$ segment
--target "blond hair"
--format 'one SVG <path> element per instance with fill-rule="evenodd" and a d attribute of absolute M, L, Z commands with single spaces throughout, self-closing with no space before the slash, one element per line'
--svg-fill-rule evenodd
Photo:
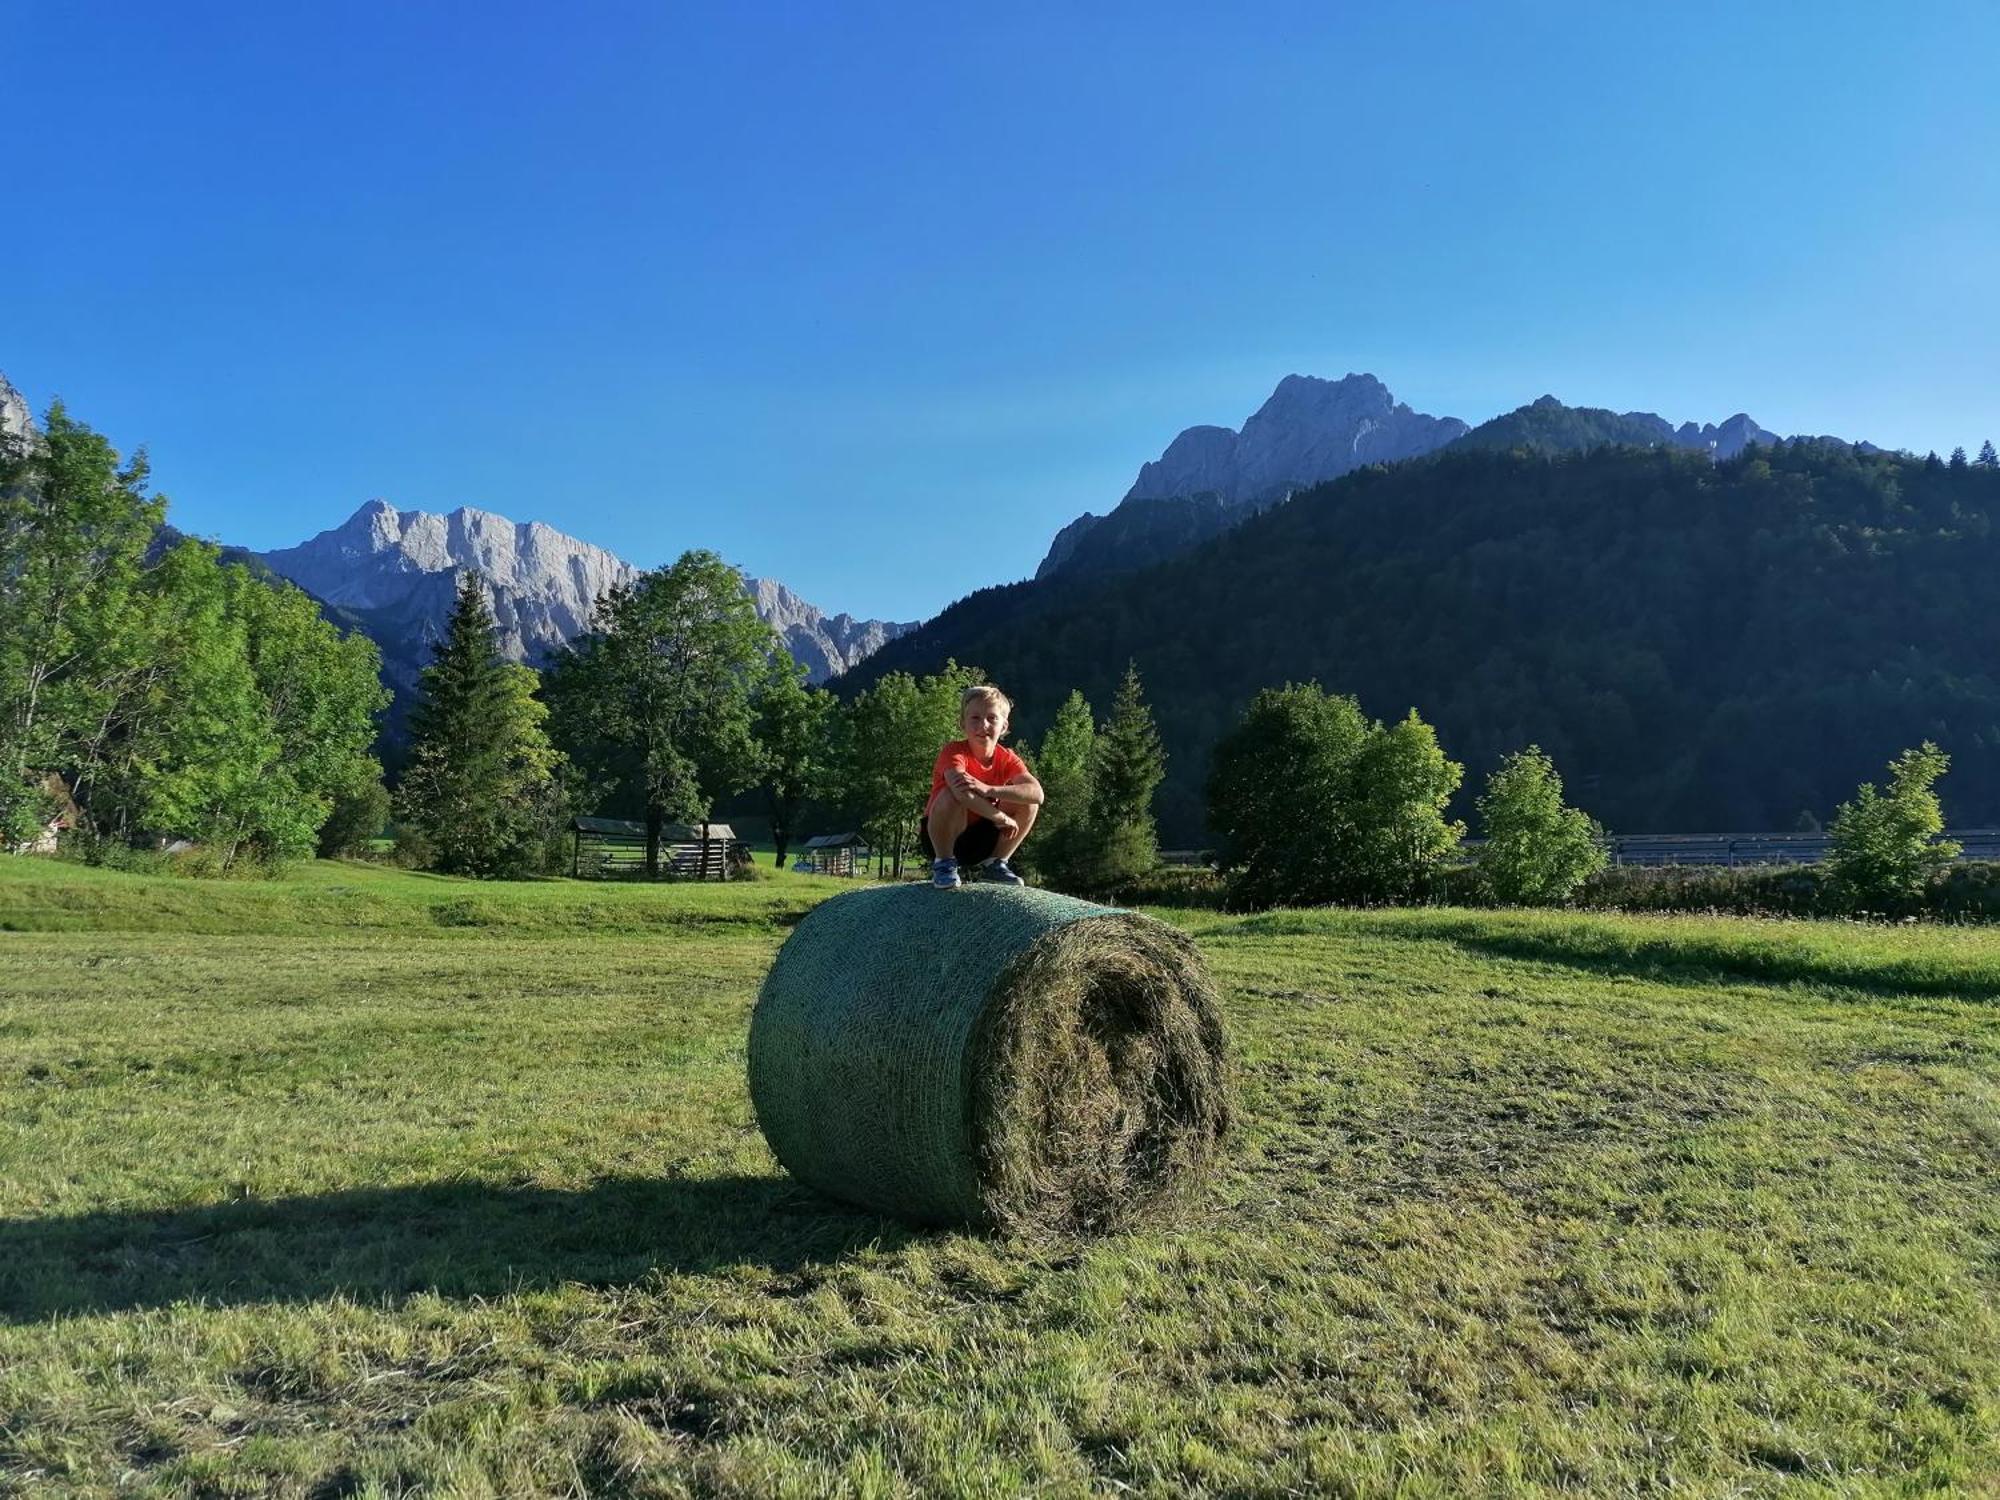
<path fill-rule="evenodd" d="M 988 683 L 967 687 L 962 691 L 960 705 L 960 718 L 962 722 L 967 707 L 976 702 L 990 702 L 998 705 L 1005 720 L 1011 723 L 1012 702 L 1004 692 Z"/>

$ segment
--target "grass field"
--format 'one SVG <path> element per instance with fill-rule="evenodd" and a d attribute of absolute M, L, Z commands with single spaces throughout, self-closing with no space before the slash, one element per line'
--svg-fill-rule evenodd
<path fill-rule="evenodd" d="M 1184 915 L 1220 981 L 1238 1053 L 1243 1127 L 1201 1217 L 1180 1231 L 1029 1249 L 849 1213 L 785 1181 L 756 1133 L 742 1078 L 745 1020 L 763 970 L 797 914 L 842 885 L 789 875 L 732 888 L 475 884 L 359 866 L 318 865 L 285 882 L 210 884 L 0 859 L 0 1493 L 206 1495 L 1284 1495 L 2000 1493 L 2000 931 L 1464 911 Z"/>

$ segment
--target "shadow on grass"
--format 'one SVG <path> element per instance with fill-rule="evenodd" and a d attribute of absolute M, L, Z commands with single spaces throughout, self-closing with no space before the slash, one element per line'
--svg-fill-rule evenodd
<path fill-rule="evenodd" d="M 1748 983 L 1782 986 L 1794 984 L 1883 998 L 1923 997 L 1985 1002 L 2000 999 L 2000 975 L 1988 966 L 1837 955 L 1815 950 L 1802 943 L 1745 938 L 1734 942 L 1690 933 L 1661 937 L 1584 924 L 1546 931 L 1476 922 L 1429 921 L 1356 924 L 1354 929 L 1397 940 L 1441 941 L 1486 956 L 1559 965 L 1590 973 L 1625 976 L 1678 985 Z"/>
<path fill-rule="evenodd" d="M 448 1296 L 495 1295 L 571 1282 L 609 1286 L 639 1281 L 652 1272 L 700 1272 L 744 1264 L 784 1272 L 834 1260 L 868 1245 L 901 1246 L 916 1233 L 891 1221 L 846 1209 L 785 1179 L 733 1176 L 707 1179 L 608 1178 L 576 1191 L 470 1183 L 353 1190 L 309 1197 L 252 1199 L 180 1211 L 95 1213 L 64 1218 L 0 1220 L 0 1318 L 21 1323 L 55 1315 L 160 1306 L 189 1299 L 212 1305 L 311 1300 L 337 1294 L 375 1303 L 429 1291 Z"/>

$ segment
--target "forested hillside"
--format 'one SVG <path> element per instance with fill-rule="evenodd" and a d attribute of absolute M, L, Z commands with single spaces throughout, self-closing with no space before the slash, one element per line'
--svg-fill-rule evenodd
<path fill-rule="evenodd" d="M 1720 425 L 1685 422 L 1678 429 L 1653 412 L 1616 413 L 1602 408 L 1569 407 L 1548 394 L 1529 404 L 1489 420 L 1457 439 L 1453 447 L 1501 450 L 1526 449 L 1543 453 L 1576 452 L 1602 446 L 1675 447 L 1721 459 L 1736 457 L 1751 443 L 1775 444 L 1780 438 L 1740 412 Z"/>
<path fill-rule="evenodd" d="M 1171 757 L 1159 802 L 1163 840 L 1182 845 L 1203 838 L 1201 791 L 1211 745 L 1260 686 L 1315 678 L 1387 719 L 1414 705 L 1467 767 L 1466 802 L 1501 756 L 1534 741 L 1552 753 L 1577 801 L 1617 831 L 1790 829 L 1808 814 L 1822 819 L 1898 749 L 1931 737 L 1954 758 L 1941 792 L 1955 825 L 2000 822 L 2000 620 L 1990 600 L 2000 569 L 2000 468 L 1802 443 L 1755 448 L 1727 463 L 1672 449 L 1602 448 L 1577 455 L 1464 449 L 1346 475 L 1168 561 L 1119 578 L 1043 580 L 979 592 L 878 653 L 840 683 L 849 692 L 894 669 L 931 670 L 948 657 L 982 666 L 1020 702 L 1017 733 L 1037 736 L 1073 686 L 1103 710 L 1128 660 L 1137 661 Z"/>

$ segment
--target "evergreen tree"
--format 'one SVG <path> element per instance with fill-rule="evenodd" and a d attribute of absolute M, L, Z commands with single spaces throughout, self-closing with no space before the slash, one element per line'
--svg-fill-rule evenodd
<path fill-rule="evenodd" d="M 548 690 L 559 741 L 595 785 L 641 812 L 647 830 L 647 875 L 658 877 L 663 829 L 674 821 L 707 826 L 714 800 L 754 784 L 761 764 L 753 730 L 751 696 L 781 646 L 744 589 L 742 574 L 711 552 L 696 550 L 609 591 L 598 601 L 591 630 L 556 658 Z"/>
<path fill-rule="evenodd" d="M 534 696 L 536 673 L 503 660 L 493 646 L 494 622 L 479 573 L 463 572 L 453 613 L 422 680 L 422 695 L 411 717 L 411 752 L 395 797 L 396 815 L 429 842 L 440 870 L 488 877 L 516 872 L 532 863 L 541 802 L 546 798 L 557 759 L 543 728 L 547 710 Z"/>
<path fill-rule="evenodd" d="M 1904 751 L 1889 764 L 1890 784 L 1886 793 L 1878 793 L 1874 783 L 1863 783 L 1853 801 L 1841 804 L 1830 827 L 1829 873 L 1834 887 L 1851 903 L 1871 907 L 1895 907 L 1919 897 L 1931 879 L 1959 856 L 1962 845 L 1937 838 L 1944 826 L 1941 806 L 1933 786 L 1949 767 L 1949 757 L 1928 740 L 1918 747 Z"/>
<path fill-rule="evenodd" d="M 1948 462 L 1948 468 L 1953 471 L 1962 471 L 1968 467 L 1967 455 L 1963 446 L 1957 446 L 1952 449 Z"/>
<path fill-rule="evenodd" d="M 1145 702 L 1136 663 L 1130 663 L 1115 695 L 1110 715 L 1095 736 L 1090 763 L 1090 810 L 1086 825 L 1088 846 L 1077 862 L 1078 872 L 1088 888 L 1106 893 L 1152 870 L 1158 862 L 1158 842 L 1152 805 L 1154 793 L 1165 774 L 1165 752 L 1150 709 Z"/>
<path fill-rule="evenodd" d="M 1996 454 L 1995 448 L 1991 440 L 1986 440 L 1982 445 L 1975 463 L 1979 466 L 1989 470 L 2000 468 L 2000 454 Z"/>
<path fill-rule="evenodd" d="M 807 684 L 805 670 L 785 653 L 775 655 L 755 700 L 755 733 L 762 756 L 763 786 L 775 848 L 774 865 L 783 869 L 788 848 L 797 835 L 797 819 L 808 800 L 825 795 L 831 788 L 836 750 L 833 738 L 836 704 L 827 690 Z"/>
<path fill-rule="evenodd" d="M 1072 689 L 1032 758 L 1033 770 L 1046 796 L 1030 839 L 1021 846 L 1018 864 L 1048 883 L 1062 888 L 1079 887 L 1092 836 L 1092 779 L 1096 732 L 1091 709 L 1081 692 Z"/>
<path fill-rule="evenodd" d="M 1509 756 L 1488 778 L 1485 793 L 1476 801 L 1486 838 L 1479 854 L 1479 867 L 1495 899 L 1511 904 L 1542 905 L 1567 901 L 1589 877 L 1605 867 L 1608 858 L 1602 846 L 1603 830 L 1583 811 L 1563 804 L 1563 784 L 1550 758 L 1535 745 Z"/>

